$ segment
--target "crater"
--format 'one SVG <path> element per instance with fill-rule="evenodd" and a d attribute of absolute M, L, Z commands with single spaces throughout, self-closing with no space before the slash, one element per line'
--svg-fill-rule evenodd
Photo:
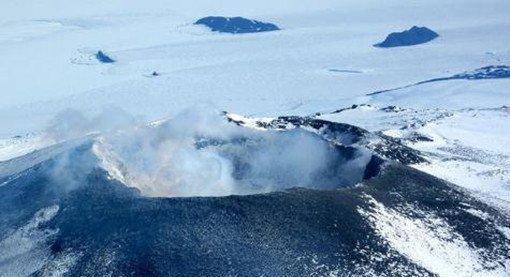
<path fill-rule="evenodd" d="M 256 194 L 287 190 L 293 188 L 303 188 L 315 190 L 332 190 L 354 186 L 377 175 L 386 159 L 375 151 L 364 146 L 368 132 L 353 126 L 296 117 L 279 118 L 263 127 L 248 127 L 219 115 L 202 117 L 184 115 L 159 123 L 103 133 L 39 150 L 18 158 L 0 164 L 0 176 L 8 181 L 13 176 L 27 172 L 36 167 L 43 171 L 60 190 L 68 192 L 84 186 L 88 177 L 100 171 L 107 175 L 110 180 L 114 179 L 148 197 L 209 197 Z M 389 144 L 383 149 L 400 149 Z"/>
<path fill-rule="evenodd" d="M 300 128 L 289 130 L 256 130 L 230 123 L 227 129 L 218 132 L 222 135 L 211 135 L 209 131 L 201 130 L 189 136 L 175 136 L 174 127 L 160 126 L 153 130 L 146 130 L 144 136 L 135 136 L 102 140 L 97 142 L 95 148 L 96 155 L 100 158 L 102 166 L 114 177 L 129 186 L 137 188 L 143 195 L 165 197 L 243 195 L 285 190 L 296 187 L 327 190 L 353 186 L 376 174 L 383 160 L 377 158 L 368 150 L 329 141 L 320 135 Z M 176 123 L 170 122 L 163 125 L 171 125 Z M 164 135 L 168 130 L 173 130 Z"/>

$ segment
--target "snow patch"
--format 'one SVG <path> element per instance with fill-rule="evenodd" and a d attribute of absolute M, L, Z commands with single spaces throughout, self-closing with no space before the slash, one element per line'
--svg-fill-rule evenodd
<path fill-rule="evenodd" d="M 0 276 L 27 276 L 41 269 L 48 261 L 50 257 L 49 253 L 49 249 L 46 244 L 49 239 L 58 233 L 58 230 L 46 229 L 42 229 L 41 226 L 55 217 L 59 210 L 59 206 L 55 205 L 40 210 L 23 226 L 16 230 L 1 241 L 0 242 Z"/>
<path fill-rule="evenodd" d="M 359 211 L 372 225 L 376 232 L 393 248 L 427 270 L 440 276 L 507 276 L 506 270 L 499 265 L 482 259 L 476 251 L 468 245 L 464 239 L 449 226 L 446 222 L 432 214 L 412 208 L 415 212 L 419 212 L 424 217 L 412 218 L 394 209 L 386 207 L 368 194 L 365 199 L 372 205 L 371 211 L 360 209 Z"/>

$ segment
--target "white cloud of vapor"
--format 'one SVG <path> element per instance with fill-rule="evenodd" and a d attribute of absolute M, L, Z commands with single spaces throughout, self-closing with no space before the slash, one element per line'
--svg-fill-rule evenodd
<path fill-rule="evenodd" d="M 367 153 L 357 152 L 354 158 L 348 160 L 332 145 L 315 134 L 299 129 L 291 131 L 264 131 L 248 129 L 228 122 L 216 112 L 188 110 L 171 119 L 158 124 L 148 125 L 135 124 L 136 120 L 119 110 L 111 109 L 89 120 L 75 111 L 67 111 L 57 116 L 48 129 L 48 135 L 56 139 L 68 139 L 92 132 L 102 132 L 95 140 L 92 150 L 99 161 L 99 165 L 108 171 L 111 176 L 130 186 L 138 188 L 143 195 L 167 197 L 194 196 L 219 196 L 235 194 L 246 194 L 266 192 L 295 187 L 330 189 L 353 184 L 361 180 L 364 168 L 370 157 Z M 73 160 L 65 159 L 64 164 L 73 163 Z M 63 176 L 67 175 L 59 172 Z"/>

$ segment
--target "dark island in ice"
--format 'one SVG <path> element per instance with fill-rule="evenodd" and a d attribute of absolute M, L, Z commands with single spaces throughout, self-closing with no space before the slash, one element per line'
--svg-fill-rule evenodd
<path fill-rule="evenodd" d="M 198 25 L 203 25 L 209 27 L 213 31 L 236 34 L 241 33 L 249 33 L 264 32 L 271 31 L 280 30 L 280 28 L 274 24 L 248 19 L 241 17 L 230 17 L 212 16 L 208 16 L 200 19 L 193 24 Z"/>
<path fill-rule="evenodd" d="M 404 46 L 408 46 L 426 43 L 440 36 L 435 32 L 431 30 L 426 27 L 421 27 L 413 26 L 411 29 L 400 32 L 396 32 L 389 34 L 383 42 L 375 44 L 374 46 L 384 48 Z"/>
<path fill-rule="evenodd" d="M 99 62 L 104 63 L 113 63 L 116 61 L 110 57 L 102 51 L 100 49 L 95 55 L 96 58 Z"/>

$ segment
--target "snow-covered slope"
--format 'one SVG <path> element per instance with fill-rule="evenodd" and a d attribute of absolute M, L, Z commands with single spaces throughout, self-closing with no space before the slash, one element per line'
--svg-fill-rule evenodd
<path fill-rule="evenodd" d="M 507 147 L 510 143 L 508 134 L 509 122 L 509 108 L 505 106 L 493 108 L 466 108 L 462 109 L 428 108 L 402 108 L 393 106 L 381 108 L 373 105 L 363 105 L 340 110 L 330 114 L 321 115 L 320 118 L 342 122 L 348 122 L 396 139 L 421 152 L 429 162 L 415 166 L 424 171 L 458 184 L 471 190 L 488 201 L 501 204 L 506 211 L 510 206 L 510 153 Z"/>

